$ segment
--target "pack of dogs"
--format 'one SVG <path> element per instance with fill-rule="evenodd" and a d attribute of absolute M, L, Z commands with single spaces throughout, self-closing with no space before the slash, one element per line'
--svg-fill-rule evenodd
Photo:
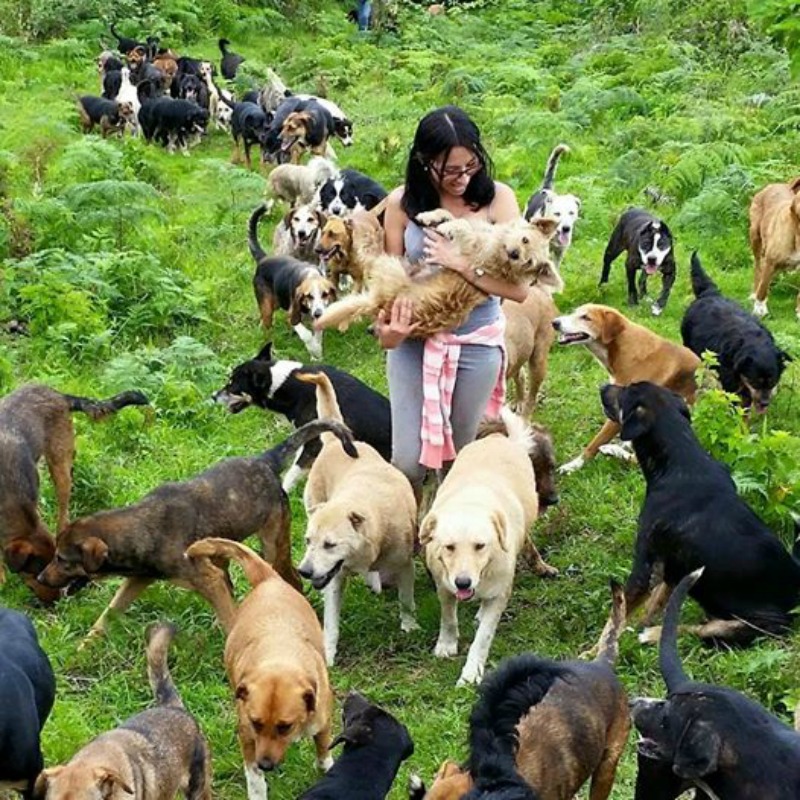
<path fill-rule="evenodd" d="M 112 613 L 122 613 L 155 581 L 166 580 L 194 591 L 210 604 L 225 635 L 224 662 L 234 701 L 248 800 L 267 800 L 267 780 L 299 738 L 312 738 L 321 775 L 301 798 L 385 799 L 415 744 L 403 722 L 356 691 L 345 699 L 337 736 L 331 668 L 348 642 L 339 632 L 346 582 L 360 578 L 377 595 L 396 587 L 401 631 L 415 631 L 415 566 L 420 552 L 440 602 L 440 626 L 433 656 L 451 659 L 459 654 L 458 606 L 477 600 L 478 623 L 457 683 L 480 685 L 468 724 L 468 760 L 444 762 L 430 785 L 413 775 L 408 786 L 411 800 L 569 800 L 588 784 L 591 800 L 608 799 L 631 727 L 639 732 L 635 800 L 673 800 L 688 791 L 705 800 L 789 800 L 800 796 L 800 734 L 739 691 L 689 679 L 676 649 L 679 630 L 713 644 L 748 645 L 759 637 L 787 635 L 800 605 L 800 544 L 792 552 L 739 495 L 727 467 L 710 456 L 692 430 L 690 408 L 698 394 L 698 371 L 708 351 L 720 386 L 754 416 L 767 411 L 790 359 L 763 323 L 767 293 L 776 271 L 800 265 L 800 178 L 757 192 L 750 208 L 750 238 L 755 259 L 754 314 L 723 294 L 693 252 L 689 272 L 693 299 L 683 315 L 679 345 L 607 305 L 588 303 L 562 315 L 554 302 L 582 208 L 579 197 L 554 191 L 556 170 L 569 147 L 559 143 L 549 155 L 543 180 L 517 221 L 494 225 L 460 219 L 441 209 L 418 215 L 416 222 L 447 237 L 460 254 L 493 278 L 531 285 L 524 303 L 503 302 L 507 380 L 515 387 L 516 405 L 487 420 L 439 480 L 427 508 L 391 460 L 391 410 L 388 398 L 341 368 L 277 358 L 271 342 L 236 367 L 212 399 L 234 415 L 252 406 L 284 416 L 294 429 L 284 440 L 253 456 L 223 459 L 193 477 L 156 486 L 136 503 L 69 520 L 76 411 L 98 420 L 150 402 L 136 389 L 102 400 L 72 396 L 41 385 L 25 385 L 0 400 L 0 545 L 3 563 L 46 605 L 111 576 L 123 581 L 83 643 L 103 636 Z M 455 272 L 407 263 L 384 252 L 382 217 L 387 192 L 367 174 L 335 166 L 329 140 L 352 143 L 352 122 L 327 98 L 292 93 L 276 73 L 239 100 L 218 82 L 216 65 L 162 48 L 157 37 L 127 38 L 110 26 L 117 45 L 97 59 L 103 94 L 77 100 L 83 131 L 137 135 L 185 153 L 212 121 L 229 132 L 249 169 L 254 145 L 270 170 L 269 201 L 252 211 L 247 230 L 256 305 L 268 339 L 277 313 L 284 314 L 314 361 L 323 358 L 322 332 L 386 313 L 397 298 L 412 298 L 420 337 L 455 328 L 486 296 Z M 26 615 L 0 607 L 0 789 L 14 789 L 30 800 L 68 800 L 76 797 L 211 798 L 211 754 L 199 721 L 186 709 L 166 659 L 177 629 L 163 622 L 147 630 L 147 673 L 156 704 L 85 744 L 65 765 L 45 766 L 40 737 L 56 698 L 53 669 Z M 533 544 L 537 519 L 559 500 L 556 477 L 585 467 L 599 452 L 638 463 L 646 487 L 628 579 L 611 585 L 611 612 L 595 646 L 582 659 L 555 661 L 528 652 L 487 669 L 493 639 L 510 598 L 521 559 L 542 579 L 559 575 Z M 584 345 L 607 373 L 599 400 L 607 421 L 580 454 L 558 468 L 551 432 L 532 420 L 552 345 Z M 629 306 L 646 299 L 648 278 L 660 276 L 661 286 L 650 312 L 663 313 L 677 277 L 674 236 L 666 222 L 640 207 L 621 213 L 603 254 L 600 284 L 624 251 Z M 629 698 L 615 673 L 620 635 L 641 610 L 640 643 L 657 643 L 667 698 Z M 305 518 L 304 553 L 296 568 L 292 559 L 290 492 L 302 481 Z M 55 489 L 57 519 L 54 537 L 40 515 L 38 462 L 45 461 Z M 287 204 L 267 253 L 257 231 L 275 203 Z M 221 79 L 234 79 L 245 59 L 219 39 Z M 690 594 L 707 618 L 697 625 L 679 626 L 680 608 Z M 228 569 L 232 561 L 245 573 L 247 595 L 237 603 Z M 323 596 L 323 623 L 303 593 L 303 581 Z M 254 534 L 260 554 L 243 543 Z"/>

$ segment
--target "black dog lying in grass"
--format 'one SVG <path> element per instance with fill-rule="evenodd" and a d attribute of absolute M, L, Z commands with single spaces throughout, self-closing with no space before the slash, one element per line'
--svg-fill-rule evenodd
<path fill-rule="evenodd" d="M 30 621 L 22 614 L 9 609 L 0 609 L 0 722 L 0 790 L 14 788 L 20 791 L 25 798 L 31 798 L 35 779 L 44 766 L 40 745 L 40 734 L 55 700 L 55 679 L 48 657 L 39 645 L 35 629 Z"/>
<path fill-rule="evenodd" d="M 334 764 L 316 784 L 300 796 L 300 800 L 382 800 L 388 795 L 401 763 L 413 754 L 414 746 L 407 729 L 390 714 L 377 706 L 372 704 L 360 694 L 353 692 L 348 695 L 343 708 L 343 730 L 333 742 L 331 748 L 339 743 L 344 742 L 344 751 Z"/>
<path fill-rule="evenodd" d="M 692 286 L 696 299 L 688 308 L 682 321 L 681 330 L 684 345 L 700 356 L 707 350 L 717 354 L 719 379 L 725 391 L 739 395 L 744 407 L 751 407 L 760 412 L 766 411 L 782 374 L 790 357 L 776 345 L 772 335 L 760 321 L 733 301 L 723 296 L 716 285 L 703 270 L 696 252 L 691 257 L 691 274 Z"/>
<path fill-rule="evenodd" d="M 800 562 L 786 551 L 782 543 L 738 495 L 728 469 L 703 450 L 691 427 L 688 409 L 681 397 L 646 381 L 623 387 L 607 385 L 600 391 L 606 416 L 622 425 L 621 438 L 632 443 L 648 487 L 640 516 L 633 566 L 625 587 L 628 614 L 641 605 L 650 591 L 652 578 L 660 577 L 663 582 L 653 593 L 648 604 L 647 619 L 664 605 L 670 591 L 683 577 L 704 565 L 706 571 L 691 591 L 711 620 L 691 630 L 706 639 L 725 639 L 746 643 L 762 633 L 785 634 L 792 622 L 794 612 L 800 602 Z M 655 641 L 659 632 L 656 627 L 643 632 L 641 641 Z"/>
<path fill-rule="evenodd" d="M 660 646 L 660 669 L 669 693 L 666 700 L 636 699 L 632 704 L 633 721 L 642 737 L 638 746 L 639 773 L 637 777 L 635 800 L 673 800 L 686 790 L 697 787 L 700 796 L 728 800 L 794 800 L 800 796 L 800 736 L 754 701 L 729 688 L 691 681 L 683 670 L 676 643 L 681 604 L 703 571 L 698 569 L 680 582 L 668 604 Z"/>

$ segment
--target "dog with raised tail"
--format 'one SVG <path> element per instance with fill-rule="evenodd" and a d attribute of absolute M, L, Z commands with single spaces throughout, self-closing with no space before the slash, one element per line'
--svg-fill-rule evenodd
<path fill-rule="evenodd" d="M 554 183 L 557 166 L 561 155 L 570 152 L 570 148 L 564 144 L 559 144 L 553 150 L 548 159 L 543 181 L 540 187 L 528 200 L 524 214 L 525 220 L 530 220 L 542 217 L 550 217 L 557 221 L 556 235 L 550 240 L 550 247 L 555 265 L 559 267 L 566 251 L 571 244 L 573 233 L 581 211 L 581 200 L 573 194 L 560 195 L 554 191 Z"/>

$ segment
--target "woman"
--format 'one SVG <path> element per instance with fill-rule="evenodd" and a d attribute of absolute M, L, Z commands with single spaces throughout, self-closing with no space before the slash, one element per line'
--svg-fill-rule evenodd
<path fill-rule="evenodd" d="M 464 111 L 451 105 L 430 112 L 419 123 L 408 161 L 405 184 L 389 194 L 385 217 L 386 252 L 407 258 L 411 265 L 421 262 L 454 271 L 488 295 L 486 301 L 477 306 L 458 329 L 423 340 L 414 338 L 413 305 L 407 300 L 397 299 L 389 315 L 380 312 L 375 330 L 382 347 L 388 350 L 387 364 L 392 414 L 393 462 L 410 480 L 419 499 L 427 468 L 437 468 L 454 459 L 456 451 L 475 438 L 477 427 L 492 399 L 501 401 L 504 388 L 503 322 L 499 297 L 521 302 L 527 297 L 528 286 L 503 282 L 473 268 L 448 239 L 434 231 L 421 229 L 413 220 L 418 213 L 444 207 L 456 217 L 502 223 L 521 216 L 514 193 L 507 185 L 492 180 L 493 166 L 481 143 L 478 128 Z"/>

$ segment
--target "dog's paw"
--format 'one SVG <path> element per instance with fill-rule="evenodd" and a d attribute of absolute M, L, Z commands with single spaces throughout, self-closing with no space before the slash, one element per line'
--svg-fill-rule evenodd
<path fill-rule="evenodd" d="M 585 460 L 583 456 L 579 456 L 576 458 L 560 466 L 558 469 L 558 474 L 569 474 L 578 470 L 584 466 Z"/>
<path fill-rule="evenodd" d="M 651 311 L 652 315 L 656 316 L 660 316 L 663 312 L 663 308 L 656 303 L 651 304 Z"/>
<path fill-rule="evenodd" d="M 414 617 L 408 616 L 401 616 L 401 631 L 405 633 L 410 633 L 414 631 L 420 630 L 420 626 L 417 622 Z"/>
<path fill-rule="evenodd" d="M 378 571 L 368 571 L 364 576 L 365 585 L 374 593 L 379 595 L 382 591 L 382 584 L 380 574 Z"/>
<path fill-rule="evenodd" d="M 768 313 L 768 309 L 766 300 L 762 301 L 755 300 L 753 308 L 753 314 L 758 317 L 765 317 Z"/>
<path fill-rule="evenodd" d="M 318 768 L 323 771 L 326 772 L 331 769 L 334 763 L 333 757 L 329 755 L 322 759 L 318 759 L 317 762 Z"/>
<path fill-rule="evenodd" d="M 443 640 L 440 638 L 437 642 L 434 651 L 434 656 L 438 658 L 446 658 L 453 657 L 457 655 L 458 646 L 457 641 Z"/>
<path fill-rule="evenodd" d="M 641 644 L 656 644 L 660 641 L 661 635 L 661 626 L 654 626 L 643 629 L 639 634 L 638 639 Z"/>
<path fill-rule="evenodd" d="M 483 668 L 479 665 L 472 665 L 468 662 L 466 663 L 456 684 L 457 687 L 476 685 L 481 682 L 483 675 Z"/>
<path fill-rule="evenodd" d="M 541 561 L 535 568 L 535 573 L 542 578 L 553 578 L 559 576 L 559 570 L 543 561 Z"/>
<path fill-rule="evenodd" d="M 615 444 L 608 444 L 600 446 L 599 451 L 605 455 L 613 457 L 623 461 L 632 462 L 636 461 L 635 453 L 626 446 Z"/>
<path fill-rule="evenodd" d="M 435 228 L 453 219 L 453 215 L 449 212 L 443 209 L 435 209 L 431 211 L 421 213 L 416 216 L 417 223 L 423 227 Z"/>

